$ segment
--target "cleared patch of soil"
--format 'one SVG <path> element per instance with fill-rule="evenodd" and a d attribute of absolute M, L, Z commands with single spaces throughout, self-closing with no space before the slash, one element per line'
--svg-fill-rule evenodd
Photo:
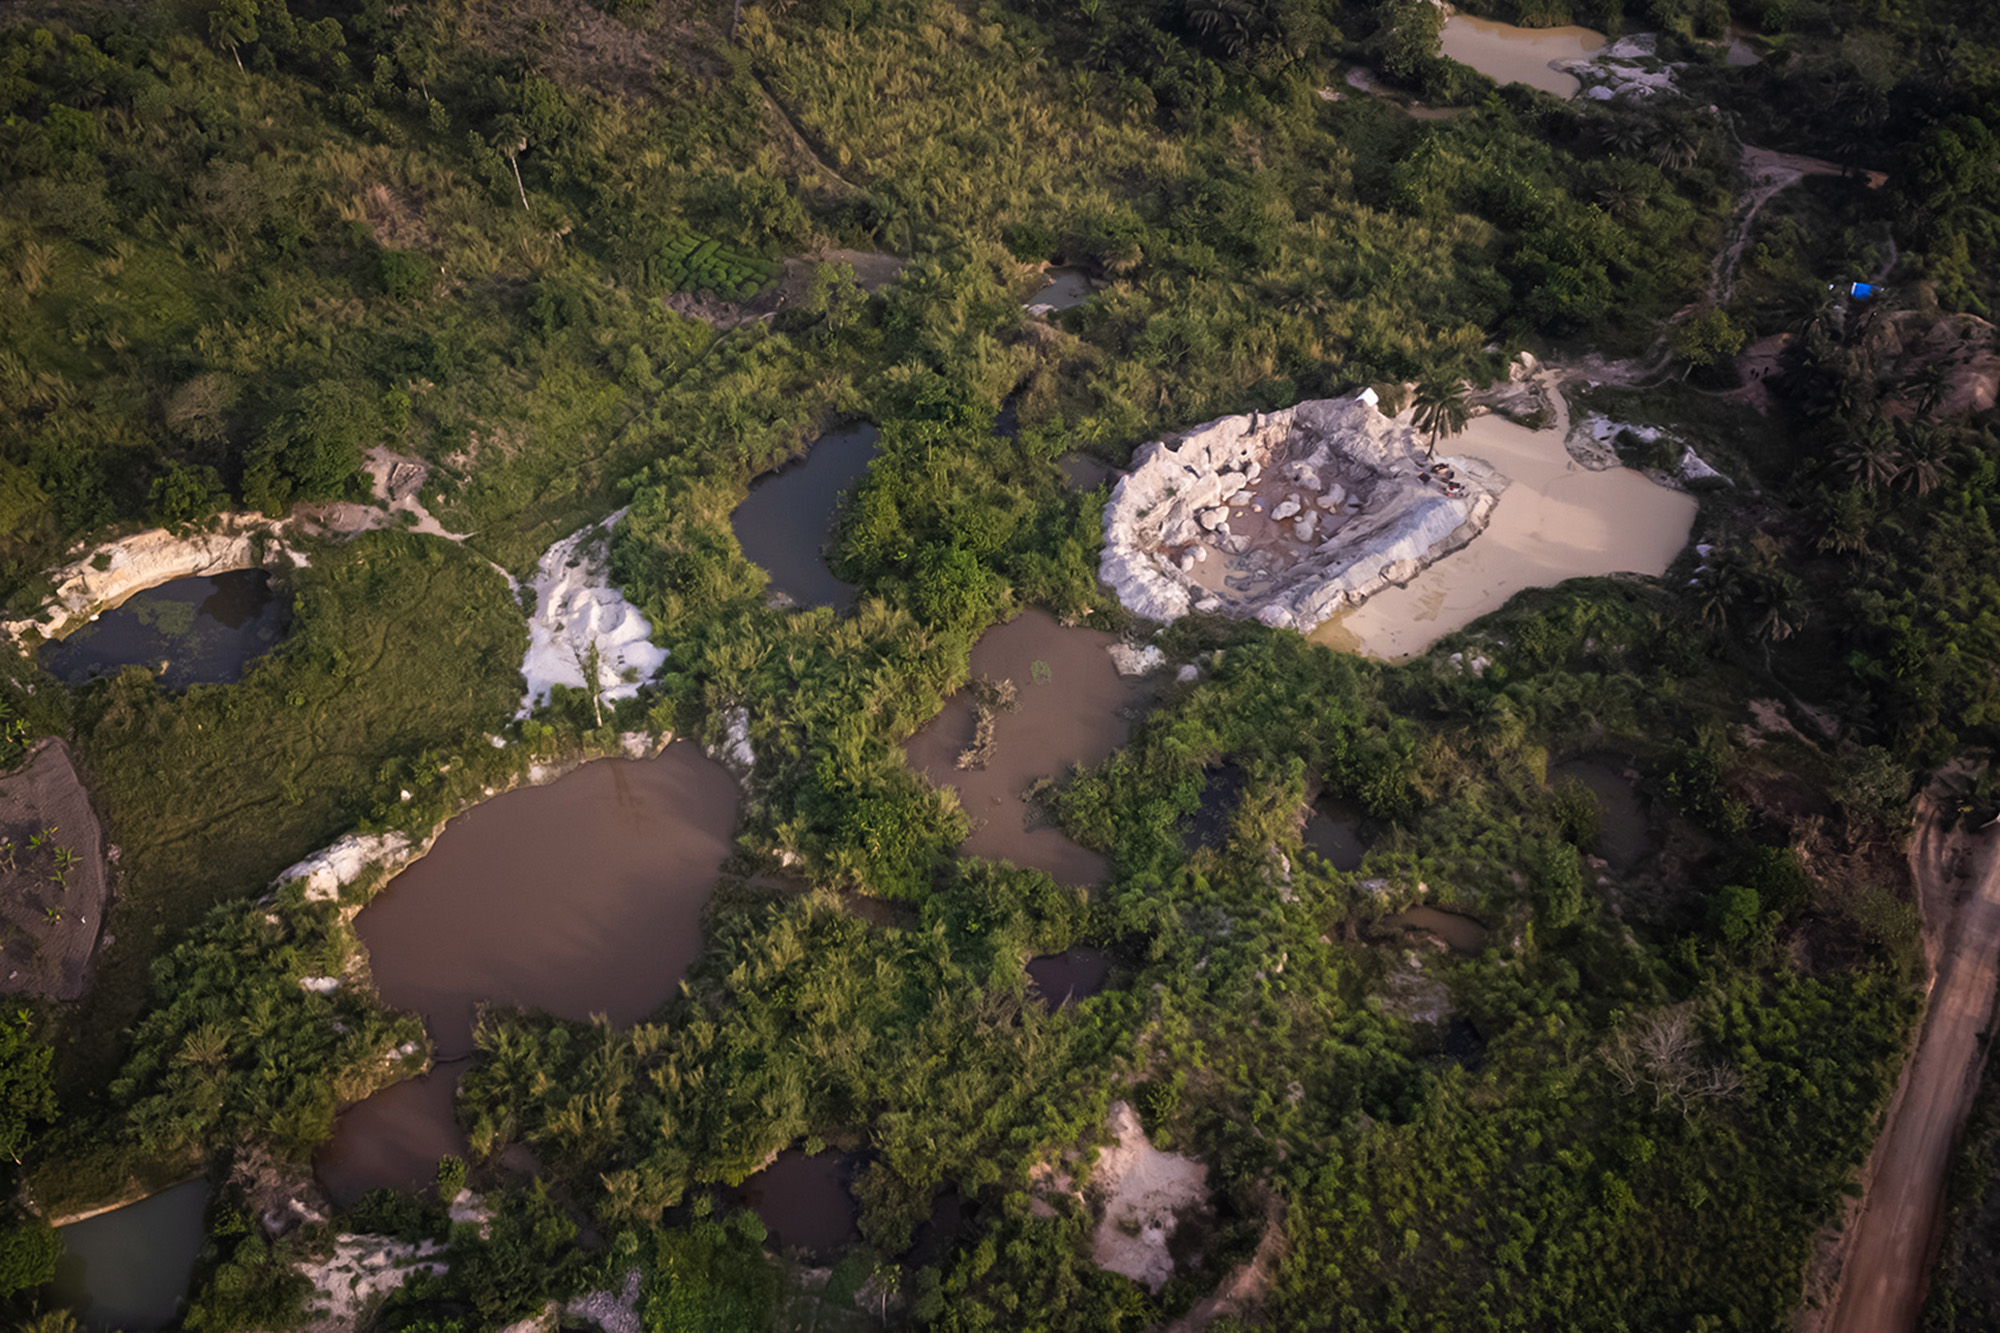
<path fill-rule="evenodd" d="M 50 740 L 40 743 L 20 769 L 0 779 L 0 993 L 24 993 L 66 1000 L 81 997 L 87 988 L 90 960 L 99 934 L 108 895 L 107 851 L 102 829 L 65 741 Z"/>
<path fill-rule="evenodd" d="M 1157 1293 L 1174 1274 L 1174 1261 L 1167 1245 L 1183 1213 L 1207 1206 L 1206 1164 L 1154 1148 L 1129 1102 L 1114 1102 L 1107 1120 L 1117 1142 L 1101 1150 L 1093 1174 L 1093 1187 L 1102 1195 L 1102 1212 L 1093 1240 L 1093 1258 L 1101 1268 L 1127 1276 Z"/>

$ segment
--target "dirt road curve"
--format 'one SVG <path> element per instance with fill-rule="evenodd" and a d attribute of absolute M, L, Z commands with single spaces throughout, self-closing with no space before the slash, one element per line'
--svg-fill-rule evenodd
<path fill-rule="evenodd" d="M 1868 1167 L 1868 1194 L 1856 1222 L 1832 1318 L 1825 1327 L 1832 1333 L 1903 1333 L 1914 1328 L 1926 1292 L 1951 1151 L 1977 1087 L 1977 1038 L 1990 1019 L 2000 955 L 2000 834 L 1945 835 L 1925 808 L 1909 855 L 1926 926 L 1926 948 L 1935 976 L 1919 1044 Z"/>

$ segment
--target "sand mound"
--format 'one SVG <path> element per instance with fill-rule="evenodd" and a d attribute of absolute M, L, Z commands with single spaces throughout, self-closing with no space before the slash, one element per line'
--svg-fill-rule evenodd
<path fill-rule="evenodd" d="M 530 644 L 522 669 L 528 688 L 520 711 L 523 716 L 547 700 L 552 685 L 586 689 L 586 671 L 593 646 L 598 656 L 595 686 L 605 701 L 631 697 L 659 670 L 669 653 L 651 642 L 651 627 L 644 616 L 609 579 L 607 553 L 609 533 L 626 511 L 622 510 L 554 544 L 541 560 L 534 583 L 537 609 L 530 621 Z"/>
<path fill-rule="evenodd" d="M 1424 567 L 1468 542 L 1485 527 L 1507 479 L 1477 460 L 1439 457 L 1455 474 L 1454 486 L 1432 476 L 1414 430 L 1405 420 L 1386 418 L 1362 400 L 1316 400 L 1270 414 L 1226 417 L 1140 449 L 1107 506 L 1100 575 L 1128 609 L 1155 620 L 1174 620 L 1191 610 L 1259 619 L 1305 632 L 1388 586 L 1409 581 Z"/>
<path fill-rule="evenodd" d="M 1136 1113 L 1128 1103 L 1120 1101 L 1112 1105 L 1107 1122 L 1119 1141 L 1101 1150 L 1093 1175 L 1095 1186 L 1102 1191 L 1103 1209 L 1093 1242 L 1093 1257 L 1101 1268 L 1127 1276 L 1157 1293 L 1172 1276 L 1175 1264 L 1167 1246 L 1181 1213 L 1206 1205 L 1206 1165 L 1185 1157 L 1160 1151 L 1150 1143 Z"/>

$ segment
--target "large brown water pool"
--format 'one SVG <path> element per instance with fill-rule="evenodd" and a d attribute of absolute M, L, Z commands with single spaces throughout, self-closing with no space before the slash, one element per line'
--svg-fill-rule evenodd
<path fill-rule="evenodd" d="M 442 1060 L 470 1051 L 476 1007 L 481 1001 L 537 1008 L 574 1021 L 601 1015 L 621 1026 L 641 1020 L 670 998 L 699 947 L 701 913 L 731 842 L 739 790 L 728 773 L 689 744 L 675 744 L 655 759 L 594 761 L 549 785 L 506 792 L 451 821 L 428 855 L 399 874 L 356 920 L 379 992 L 388 1004 L 420 1013 Z M 324 1183 L 349 1197 L 379 1185 L 402 1187 L 427 1180 L 438 1155 L 461 1142 L 450 1118 L 452 1074 L 442 1068 L 423 1080 L 397 1085 L 347 1111 L 319 1166 Z"/>

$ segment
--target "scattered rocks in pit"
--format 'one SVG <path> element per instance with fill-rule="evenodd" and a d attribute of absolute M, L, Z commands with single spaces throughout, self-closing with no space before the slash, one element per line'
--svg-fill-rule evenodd
<path fill-rule="evenodd" d="M 1657 58 L 1657 34 L 1641 33 L 1625 37 L 1585 56 L 1556 61 L 1552 66 L 1577 78 L 1582 86 L 1579 96 L 1585 100 L 1606 101 L 1621 98 L 1646 98 L 1679 93 L 1674 66 Z"/>
<path fill-rule="evenodd" d="M 1384 588 L 1403 582 L 1482 531 L 1507 480 L 1479 461 L 1441 455 L 1435 460 L 1453 470 L 1455 486 L 1432 474 L 1416 432 L 1407 421 L 1385 417 L 1364 400 L 1314 400 L 1277 412 L 1226 417 L 1140 449 L 1107 505 L 1100 575 L 1129 611 L 1168 622 L 1192 611 L 1227 615 L 1305 631 Z"/>

